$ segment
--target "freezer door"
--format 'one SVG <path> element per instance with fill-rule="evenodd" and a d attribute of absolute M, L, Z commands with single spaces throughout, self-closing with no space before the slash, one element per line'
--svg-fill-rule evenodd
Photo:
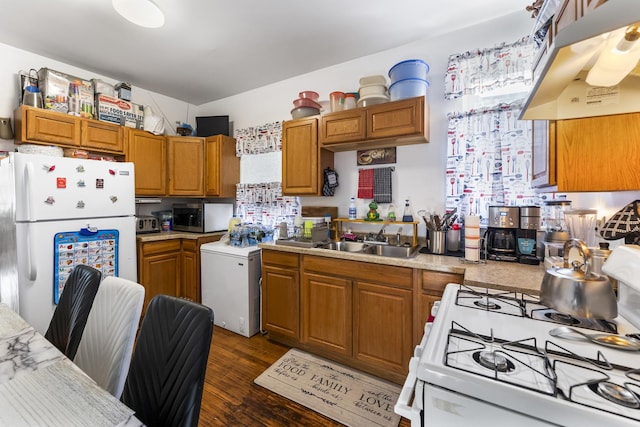
<path fill-rule="evenodd" d="M 16 195 L 16 222 L 22 222 L 115 216 L 135 215 L 134 163 L 100 161 L 17 153 L 12 153 L 15 173 Z"/>
<path fill-rule="evenodd" d="M 117 276 L 137 282 L 137 268 L 135 244 L 135 217 L 119 217 L 86 220 L 76 220 L 29 223 L 20 223 L 16 225 L 17 241 L 19 314 L 41 333 L 45 333 L 56 306 L 54 302 L 54 287 L 56 276 L 62 274 L 76 263 L 92 265 L 91 254 L 87 252 L 87 263 L 80 260 L 81 255 L 78 251 L 75 256 L 62 256 L 58 249 L 58 257 L 54 256 L 56 249 L 55 245 L 58 237 L 64 233 L 78 232 L 82 228 L 87 226 L 87 220 L 91 227 L 95 227 L 99 230 L 118 230 Z M 108 273 L 109 263 L 101 262 L 104 278 Z"/>

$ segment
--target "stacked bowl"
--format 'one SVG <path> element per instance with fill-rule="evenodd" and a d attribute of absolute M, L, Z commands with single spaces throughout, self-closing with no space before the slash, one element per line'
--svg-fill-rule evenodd
<path fill-rule="evenodd" d="M 318 103 L 319 95 L 317 92 L 311 91 L 303 91 L 299 93 L 299 97 L 293 101 L 294 107 L 291 111 L 292 118 L 296 119 L 320 114 L 320 110 L 322 109 L 322 105 Z"/>
<path fill-rule="evenodd" d="M 429 83 L 427 80 L 427 75 L 429 71 L 429 67 L 427 63 L 418 59 L 410 59 L 395 64 L 389 71 L 389 76 L 392 84 L 389 86 L 390 100 L 392 101 L 420 96 L 426 96 Z"/>
<path fill-rule="evenodd" d="M 374 75 L 363 77 L 359 80 L 360 86 L 358 93 L 359 93 L 359 99 L 357 103 L 357 107 L 365 107 L 390 101 L 386 84 L 386 77 L 382 75 Z"/>

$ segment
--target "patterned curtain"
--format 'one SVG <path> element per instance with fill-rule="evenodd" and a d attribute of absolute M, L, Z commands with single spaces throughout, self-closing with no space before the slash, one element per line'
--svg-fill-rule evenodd
<path fill-rule="evenodd" d="M 449 115 L 448 128 L 448 148 L 446 176 L 447 189 L 446 206 L 447 210 L 457 207 L 459 212 L 464 215 L 471 214 L 479 215 L 483 226 L 487 225 L 488 206 L 493 205 L 539 205 L 538 197 L 530 184 L 532 149 L 531 121 L 518 120 L 521 103 L 500 105 L 494 108 Z"/>
<path fill-rule="evenodd" d="M 451 55 L 445 80 L 445 99 L 461 98 L 469 110 L 462 113 L 451 113 L 448 117 L 446 185 L 446 210 L 457 208 L 462 218 L 470 213 L 480 216 L 481 226 L 487 226 L 489 205 L 539 205 L 538 196 L 530 186 L 532 149 L 531 121 L 518 121 L 524 97 L 532 83 L 531 62 L 535 53 L 535 45 L 524 38 L 515 43 L 494 48 Z M 491 107 L 483 106 L 489 98 L 495 105 Z"/>
<path fill-rule="evenodd" d="M 450 55 L 445 80 L 445 99 L 454 99 L 468 95 L 478 95 L 489 94 L 493 91 L 500 90 L 508 93 L 510 86 L 532 85 L 532 62 L 538 48 L 526 37 L 509 45 L 504 44 L 495 48 L 471 51 Z"/>

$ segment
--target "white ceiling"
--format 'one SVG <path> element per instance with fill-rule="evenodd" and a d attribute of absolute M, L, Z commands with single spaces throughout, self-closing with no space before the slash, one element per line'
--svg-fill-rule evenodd
<path fill-rule="evenodd" d="M 112 9 L 111 0 L 20 0 L 4 6 L 0 15 L 0 42 L 174 98 L 198 105 L 230 96 L 292 77 L 409 43 L 415 40 L 452 31 L 516 11 L 527 13 L 525 8 L 532 0 L 336 0 L 154 0 L 167 16 L 165 26 L 159 29 L 138 28 L 122 18 Z"/>

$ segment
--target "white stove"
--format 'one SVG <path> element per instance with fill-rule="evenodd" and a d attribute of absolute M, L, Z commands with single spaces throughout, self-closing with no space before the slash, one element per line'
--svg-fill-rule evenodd
<path fill-rule="evenodd" d="M 425 335 L 410 363 L 410 372 L 396 407 L 396 413 L 412 420 L 412 426 L 486 426 L 507 425 L 530 426 L 638 426 L 640 422 L 640 352 L 607 347 L 584 340 L 569 340 L 549 335 L 551 330 L 565 324 L 586 333 L 611 333 L 638 338 L 640 322 L 630 304 L 640 307 L 640 288 L 620 281 L 620 316 L 610 321 L 574 318 L 543 306 L 536 296 L 453 284 L 447 285 L 433 323 L 425 325 Z M 607 262 L 612 269 L 620 264 L 624 270 L 630 263 L 640 270 L 640 247 L 634 247 L 617 257 L 613 253 Z M 640 277 L 640 271 L 631 271 L 625 277 Z M 604 270 L 611 276 L 616 273 Z"/>

